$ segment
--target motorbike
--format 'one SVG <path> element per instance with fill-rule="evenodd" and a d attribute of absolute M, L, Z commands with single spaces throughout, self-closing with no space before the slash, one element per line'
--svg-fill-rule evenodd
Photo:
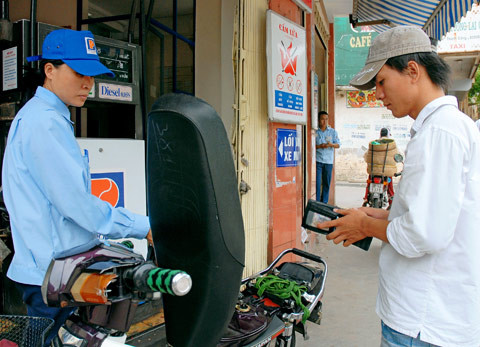
<path fill-rule="evenodd" d="M 147 204 L 154 244 L 152 259 L 145 259 L 126 244 L 103 240 L 54 256 L 42 285 L 43 300 L 49 305 L 63 307 L 78 307 L 77 311 L 69 317 L 52 342 L 52 346 L 99 347 L 128 346 L 126 333 L 132 324 L 138 307 L 145 303 L 161 301 L 165 320 L 165 335 L 154 346 L 194 347 L 199 346 L 257 346 L 294 347 L 296 330 L 306 336 L 306 319 L 320 324 L 322 301 L 327 273 L 327 264 L 321 257 L 296 249 L 289 249 L 280 254 L 270 266 L 256 274 L 242 280 L 245 252 L 244 231 L 235 170 L 229 142 L 221 119 L 211 106 L 199 99 L 188 95 L 170 94 L 159 98 L 148 115 L 147 164 Z M 274 293 L 259 283 L 282 281 L 297 289 L 295 299 Z M 262 324 L 260 329 L 245 328 L 245 315 L 254 314 Z M 315 264 L 300 262 L 285 262 L 276 266 L 288 252 L 307 259 Z M 0 341 L 2 333 L 0 316 Z"/>
<path fill-rule="evenodd" d="M 389 199 L 393 199 L 392 193 L 393 193 L 393 189 L 392 178 L 387 176 L 381 175 L 370 175 L 367 181 L 368 192 L 366 201 L 363 206 L 369 206 L 375 208 L 385 208 L 390 209 L 391 205 Z M 397 152 L 394 157 L 395 162 L 399 163 L 403 162 L 403 156 Z M 400 175 L 398 172 L 393 175 L 396 177 Z M 392 192 L 389 192 L 389 186 L 392 191 Z"/>
<path fill-rule="evenodd" d="M 63 255 L 52 261 L 47 272 L 42 288 L 43 299 L 49 306 L 70 307 L 78 307 L 77 312 L 69 317 L 52 342 L 51 346 L 101 346 L 105 347 L 114 346 L 125 346 L 126 334 L 133 320 L 136 309 L 141 302 L 161 299 L 160 293 L 181 296 L 186 295 L 192 287 L 191 277 L 183 271 L 159 268 L 151 261 L 146 261 L 141 255 L 134 252 L 128 247 L 123 244 L 113 243 L 100 243 L 83 252 Z"/>
<path fill-rule="evenodd" d="M 190 276 L 183 271 L 160 269 L 122 244 L 110 243 L 102 243 L 84 252 L 69 255 L 53 260 L 48 270 L 42 289 L 43 298 L 49 305 L 65 307 L 74 306 L 79 308 L 61 328 L 51 344 L 52 347 L 69 346 L 85 347 L 90 346 L 113 347 L 127 346 L 125 333 L 129 328 L 139 303 L 151 300 L 159 300 L 167 295 L 183 296 L 188 294 L 193 284 Z M 327 264 L 322 258 L 301 250 L 293 248 L 284 251 L 265 269 L 242 280 L 241 285 L 233 316 L 227 328 L 227 334 L 223 336 L 217 346 L 257 346 L 294 347 L 296 342 L 295 332 L 307 336 L 306 319 L 319 325 L 321 320 L 322 302 L 327 274 Z M 260 293 L 258 283 L 266 280 L 272 280 L 278 289 L 279 280 L 285 282 L 289 289 L 293 285 L 299 287 L 300 296 L 286 295 L 288 289 L 281 294 L 267 290 Z M 277 266 L 284 256 L 290 253 L 309 260 L 312 262 L 284 262 Z M 252 322 L 252 312 L 257 320 L 262 318 L 260 327 L 253 329 L 247 329 L 242 325 L 245 321 Z M 231 330 L 241 325 L 244 329 L 232 335 Z"/>
<path fill-rule="evenodd" d="M 257 273 L 242 280 L 242 284 L 233 316 L 224 335 L 216 347 L 237 346 L 260 347 L 264 346 L 279 347 L 294 347 L 296 343 L 296 332 L 308 339 L 306 320 L 320 325 L 322 316 L 322 302 L 327 274 L 327 263 L 320 257 L 300 249 L 290 248 L 281 252 L 269 266 Z M 309 261 L 284 262 L 277 266 L 286 255 L 292 253 Z"/>

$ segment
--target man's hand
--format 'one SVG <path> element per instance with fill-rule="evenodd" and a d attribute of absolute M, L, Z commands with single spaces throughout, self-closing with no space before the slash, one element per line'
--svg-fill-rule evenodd
<path fill-rule="evenodd" d="M 151 228 L 146 236 L 146 240 L 147 239 L 149 245 L 154 246 L 152 233 Z"/>
<path fill-rule="evenodd" d="M 324 143 L 317 145 L 316 144 L 316 148 L 323 148 L 321 149 L 327 148 L 331 146 L 331 143 L 329 142 L 325 143 Z"/>
<path fill-rule="evenodd" d="M 332 240 L 336 245 L 343 241 L 343 245 L 346 247 L 369 236 L 362 228 L 365 218 L 369 218 L 366 213 L 354 208 L 346 210 L 336 209 L 334 211 L 345 216 L 331 221 L 320 223 L 318 224 L 318 228 L 325 229 L 332 227 L 336 227 L 336 230 L 326 236 L 327 240 Z"/>
<path fill-rule="evenodd" d="M 367 216 L 377 219 L 387 220 L 389 215 L 390 211 L 382 209 L 369 207 L 362 207 L 358 209 L 367 214 Z"/>
<path fill-rule="evenodd" d="M 388 218 L 389 211 L 378 209 L 364 207 L 345 210 L 335 209 L 333 210 L 345 216 L 331 221 L 318 224 L 318 228 L 325 229 L 332 227 L 336 227 L 336 230 L 325 237 L 329 240 L 333 240 L 334 243 L 337 244 L 343 241 L 345 247 L 346 247 L 358 241 L 370 236 L 377 238 L 385 242 L 389 243 L 386 232 L 389 223 Z"/>

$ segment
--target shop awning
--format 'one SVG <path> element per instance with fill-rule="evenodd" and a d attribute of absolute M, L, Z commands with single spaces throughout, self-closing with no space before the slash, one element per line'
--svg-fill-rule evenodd
<path fill-rule="evenodd" d="M 402 1 L 396 0 L 353 0 L 353 9 L 351 18 L 352 22 L 359 25 L 363 22 L 367 22 L 375 30 L 380 32 L 384 31 L 393 26 L 402 25 L 414 25 L 422 27 L 429 36 L 435 39 L 440 40 L 471 8 L 473 3 L 477 3 L 477 1 L 471 0 L 406 0 Z"/>

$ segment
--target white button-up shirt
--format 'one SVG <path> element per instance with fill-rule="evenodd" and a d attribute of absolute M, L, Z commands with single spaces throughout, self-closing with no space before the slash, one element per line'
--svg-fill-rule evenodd
<path fill-rule="evenodd" d="M 383 243 L 379 261 L 380 269 L 376 312 L 388 326 L 402 333 L 415 337 L 420 333 L 420 339 L 429 343 L 444 346 L 480 346 L 480 133 L 472 120 L 458 110 L 456 98 L 446 95 L 431 102 L 419 114 L 412 127 L 412 138 L 407 147 L 402 178 L 398 186 L 389 217 L 390 223 L 387 229 L 387 237 L 390 243 Z"/>

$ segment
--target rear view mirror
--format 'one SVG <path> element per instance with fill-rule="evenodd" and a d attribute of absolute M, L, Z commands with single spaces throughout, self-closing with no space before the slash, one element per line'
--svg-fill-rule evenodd
<path fill-rule="evenodd" d="M 394 155 L 394 158 L 395 162 L 399 163 L 403 162 L 404 158 L 401 154 L 398 153 Z"/>

